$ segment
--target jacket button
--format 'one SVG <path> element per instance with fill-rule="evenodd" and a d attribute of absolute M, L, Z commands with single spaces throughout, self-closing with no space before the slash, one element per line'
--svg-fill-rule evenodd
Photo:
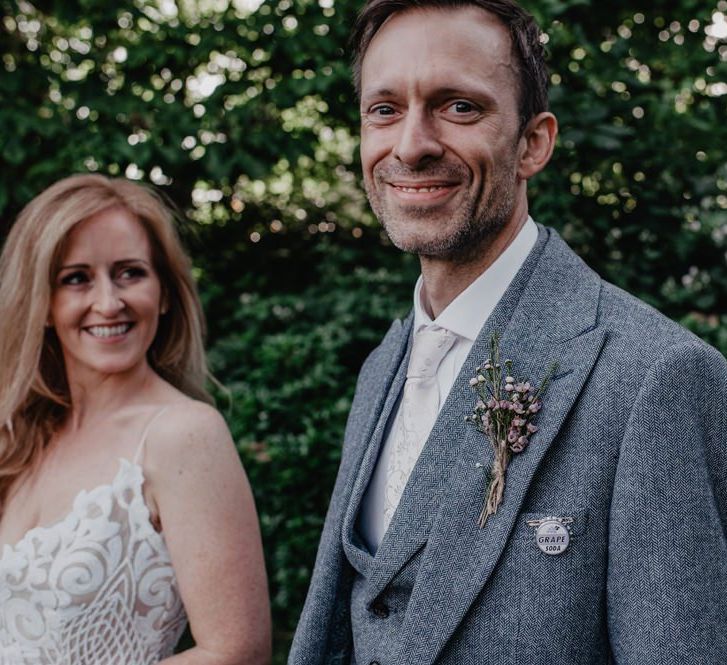
<path fill-rule="evenodd" d="M 383 601 L 377 600 L 372 605 L 372 611 L 376 617 L 384 619 L 388 617 L 390 612 L 388 607 Z M 371 665 L 378 665 L 376 662 L 376 664 L 372 663 Z"/>

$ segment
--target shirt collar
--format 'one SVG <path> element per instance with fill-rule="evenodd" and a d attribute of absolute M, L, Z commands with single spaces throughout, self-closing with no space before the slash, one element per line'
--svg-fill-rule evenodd
<path fill-rule="evenodd" d="M 500 256 L 476 279 L 445 308 L 434 321 L 430 318 L 421 303 L 422 275 L 418 278 L 414 291 L 414 331 L 430 325 L 435 325 L 473 342 L 535 244 L 538 236 L 538 229 L 531 217 L 528 218 L 516 237 Z"/>

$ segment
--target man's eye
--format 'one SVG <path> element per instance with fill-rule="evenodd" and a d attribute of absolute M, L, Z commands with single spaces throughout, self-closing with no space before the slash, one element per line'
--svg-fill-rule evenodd
<path fill-rule="evenodd" d="M 82 284 L 87 282 L 88 278 L 86 274 L 82 272 L 74 272 L 64 275 L 60 280 L 62 285 L 68 285 L 72 286 Z"/>
<path fill-rule="evenodd" d="M 379 105 L 372 108 L 369 113 L 373 115 L 382 116 L 388 116 L 393 115 L 395 111 L 392 106 L 386 105 Z"/>
<path fill-rule="evenodd" d="M 469 102 L 463 101 L 456 101 L 451 104 L 449 108 L 453 111 L 458 114 L 465 114 L 473 112 L 475 109 L 474 105 Z"/>

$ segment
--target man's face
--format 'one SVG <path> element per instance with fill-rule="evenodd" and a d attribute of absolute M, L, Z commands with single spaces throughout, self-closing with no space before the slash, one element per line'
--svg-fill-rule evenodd
<path fill-rule="evenodd" d="M 449 259 L 465 257 L 477 251 L 483 239 L 496 233 L 512 219 L 515 202 L 526 195 L 524 183 L 517 175 L 519 121 L 517 77 L 508 31 L 495 16 L 475 7 L 443 10 L 435 9 L 410 10 L 392 16 L 375 35 L 363 59 L 361 74 L 361 154 L 365 187 L 372 207 L 396 247 L 421 255 Z"/>

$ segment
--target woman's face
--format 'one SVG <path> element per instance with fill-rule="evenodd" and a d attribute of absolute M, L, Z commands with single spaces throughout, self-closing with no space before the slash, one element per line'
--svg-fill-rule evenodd
<path fill-rule="evenodd" d="M 69 234 L 58 272 L 52 285 L 49 322 L 55 329 L 62 348 L 69 382 L 83 381 L 86 376 L 128 373 L 147 363 L 146 354 L 156 334 L 162 301 L 161 284 L 152 264 L 151 247 L 146 231 L 135 215 L 120 207 L 113 207 L 96 214 L 76 225 Z"/>

